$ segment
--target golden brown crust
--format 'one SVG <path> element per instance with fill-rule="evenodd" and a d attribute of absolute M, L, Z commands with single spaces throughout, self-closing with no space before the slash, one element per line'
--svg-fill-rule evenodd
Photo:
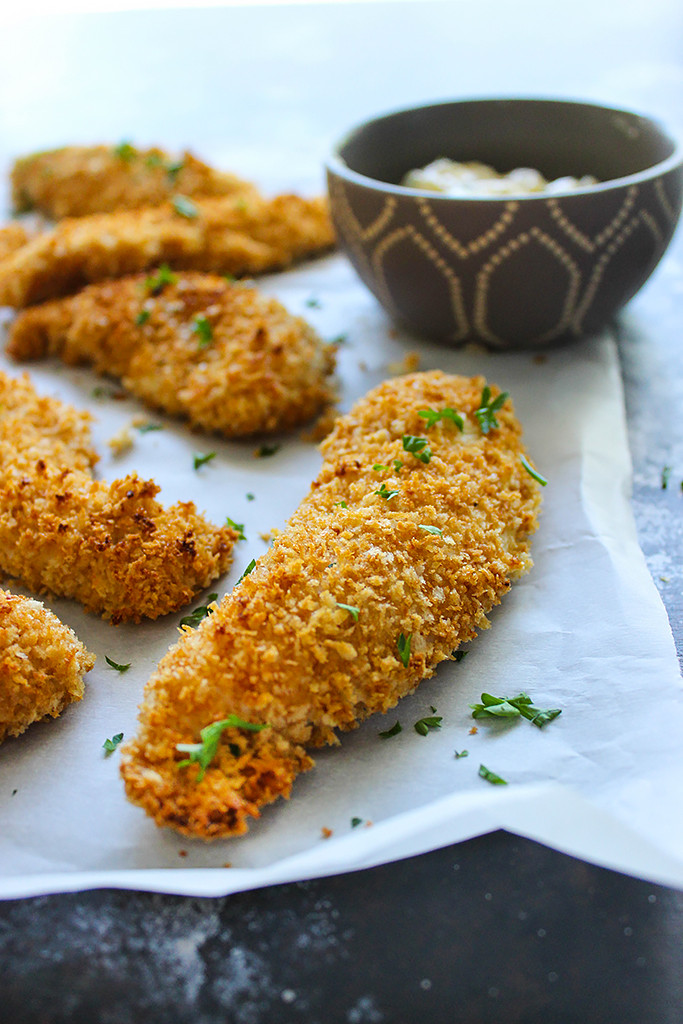
<path fill-rule="evenodd" d="M 37 153 L 18 159 L 11 170 L 12 200 L 16 211 L 36 210 L 51 218 L 77 217 L 145 206 L 157 206 L 178 194 L 188 196 L 252 195 L 257 191 L 251 184 L 231 174 L 216 170 L 186 151 L 178 159 L 160 148 L 140 149 L 124 143 L 118 146 L 71 146 Z"/>
<path fill-rule="evenodd" d="M 312 765 L 304 748 L 337 742 L 336 730 L 351 729 L 370 714 L 390 708 L 487 623 L 486 615 L 530 564 L 528 538 L 535 528 L 540 488 L 520 463 L 521 431 L 508 400 L 497 415 L 501 426 L 484 436 L 473 413 L 480 405 L 484 382 L 429 372 L 383 383 L 339 420 L 322 448 L 326 460 L 306 499 L 254 569 L 198 629 L 184 636 L 164 657 L 145 689 L 138 735 L 124 747 L 122 769 L 128 796 L 162 824 L 205 839 L 246 832 L 248 817 L 279 794 L 287 796 L 296 773 Z M 202 728 L 231 714 L 270 727 L 256 733 L 232 727 L 224 731 L 215 759 L 200 782 L 196 766 L 179 769 L 176 745 L 197 742 Z M 418 410 L 454 408 L 466 417 L 463 434 L 447 420 L 427 430 Z M 427 464 L 403 449 L 404 434 L 426 438 L 432 455 Z M 408 665 L 404 665 L 398 643 L 401 634 L 411 639 Z"/>
<path fill-rule="evenodd" d="M 27 243 L 29 236 L 23 226 L 17 223 L 12 223 L 0 228 L 0 260 L 9 255 Z"/>
<path fill-rule="evenodd" d="M 261 273 L 285 267 L 297 260 L 323 252 L 331 247 L 335 238 L 324 199 L 304 199 L 294 195 L 281 195 L 272 199 L 231 197 L 192 200 L 193 216 L 182 215 L 171 204 L 79 218 L 67 218 L 0 261 L 0 304 L 17 308 L 75 292 L 85 284 L 135 273 L 166 263 L 175 268 L 241 276 Z"/>
<path fill-rule="evenodd" d="M 292 316 L 278 301 L 260 295 L 254 288 L 233 284 L 215 275 L 185 272 L 158 291 L 148 283 L 157 277 L 142 275 L 90 286 L 75 296 L 27 309 L 15 319 L 9 331 L 7 350 L 16 360 L 59 354 L 68 364 L 91 362 L 99 372 L 120 377 L 125 388 L 155 408 L 187 418 L 193 426 L 232 437 L 285 429 L 307 421 L 331 400 L 328 378 L 334 368 L 334 353 L 302 318 Z"/>
<path fill-rule="evenodd" d="M 0 395 L 12 395 L 12 384 L 18 384 L 18 398 L 11 407 L 0 404 L 0 570 L 23 580 L 32 590 L 74 598 L 88 609 L 116 622 L 154 618 L 180 608 L 229 567 L 237 532 L 227 527 L 215 527 L 198 514 L 192 502 L 180 502 L 166 509 L 154 499 L 159 489 L 153 481 L 142 481 L 133 474 L 109 484 L 91 479 L 88 467 L 94 460 L 87 449 L 86 420 L 69 406 L 50 398 L 38 399 L 26 378 L 17 383 L 0 373 Z"/>
<path fill-rule="evenodd" d="M 69 703 L 81 700 L 84 691 L 83 674 L 92 668 L 95 658 L 89 654 L 72 631 L 38 601 L 0 591 L 0 742 L 9 736 L 18 736 L 33 723 L 47 717 L 57 717 Z"/>

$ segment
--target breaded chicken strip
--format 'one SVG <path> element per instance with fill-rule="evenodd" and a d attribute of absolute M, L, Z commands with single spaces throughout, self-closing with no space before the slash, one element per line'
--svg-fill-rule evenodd
<path fill-rule="evenodd" d="M 160 488 L 131 474 L 110 484 L 93 480 L 87 468 L 92 461 L 82 434 L 86 424 L 72 408 L 54 399 L 38 399 L 25 378 L 14 383 L 25 404 L 0 404 L 0 570 L 21 579 L 33 591 L 53 593 L 80 601 L 88 609 L 116 623 L 156 617 L 179 609 L 228 568 L 237 534 L 232 528 L 213 526 L 197 513 L 193 502 L 180 502 L 166 509 L 154 499 Z M 0 373 L 0 398 L 13 392 L 11 379 Z"/>
<path fill-rule="evenodd" d="M 0 260 L 20 248 L 28 242 L 29 236 L 23 226 L 17 223 L 12 223 L 0 228 Z"/>
<path fill-rule="evenodd" d="M 68 704 L 82 699 L 84 690 L 83 675 L 93 667 L 95 657 L 89 654 L 72 631 L 38 601 L 0 591 L 0 742 L 9 736 L 18 736 L 33 723 L 47 717 L 57 717 Z"/>
<path fill-rule="evenodd" d="M 198 196 L 247 195 L 256 193 L 253 185 L 233 175 L 215 170 L 185 150 L 179 159 L 159 148 L 139 149 L 126 142 L 116 146 L 72 146 L 36 153 L 16 160 L 11 171 L 12 201 L 16 212 L 36 210 L 53 219 L 84 216 L 97 213 L 159 205 L 178 194 L 190 197 Z"/>
<path fill-rule="evenodd" d="M 294 261 L 329 249 L 335 241 L 326 203 L 322 198 L 304 199 L 294 195 L 281 195 L 272 199 L 231 197 L 179 201 L 136 210 L 66 219 L 0 260 L 0 304 L 17 308 L 75 292 L 88 283 L 138 272 L 167 263 L 175 269 L 190 269 L 239 276 L 256 274 L 285 267 Z"/>
<path fill-rule="evenodd" d="M 24 310 L 10 327 L 7 350 L 16 360 L 59 354 L 68 364 L 91 362 L 99 372 L 120 377 L 124 387 L 154 407 L 187 418 L 193 426 L 232 437 L 289 428 L 310 419 L 332 397 L 327 379 L 334 366 L 334 350 L 320 340 L 305 320 L 291 315 L 278 301 L 260 295 L 255 289 L 229 282 L 219 276 L 191 273 L 140 276 L 89 286 L 75 296 Z"/>
<path fill-rule="evenodd" d="M 508 590 L 512 581 L 531 567 L 527 540 L 535 528 L 540 488 L 521 463 L 521 429 L 507 400 L 485 434 L 475 411 L 483 407 L 483 382 L 431 372 L 394 379 L 378 387 L 339 420 L 322 447 L 325 462 L 307 497 L 267 553 L 210 617 L 171 648 L 146 686 L 137 736 L 124 747 L 122 772 L 128 797 L 147 811 L 159 825 L 170 825 L 186 835 L 208 838 L 241 834 L 263 805 L 288 792 L 297 773 L 313 765 L 305 749 L 339 741 L 335 730 L 351 729 L 372 713 L 388 710 L 487 623 L 486 615 Z"/>

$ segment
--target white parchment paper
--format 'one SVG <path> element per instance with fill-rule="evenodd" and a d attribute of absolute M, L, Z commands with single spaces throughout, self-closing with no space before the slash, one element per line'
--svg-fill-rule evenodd
<path fill-rule="evenodd" d="M 86 614 L 74 602 L 55 600 L 49 604 L 97 656 L 84 699 L 57 720 L 34 725 L 25 735 L 0 745 L 0 897 L 105 885 L 186 893 L 219 894 L 271 882 L 351 869 L 400 857 L 503 827 L 621 870 L 683 886 L 683 828 L 676 810 L 683 780 L 680 746 L 683 722 L 683 692 L 668 622 L 636 541 L 629 501 L 630 469 L 616 344 L 609 333 L 540 357 L 530 354 L 496 355 L 429 345 L 392 326 L 340 254 L 261 281 L 261 287 L 310 320 L 327 340 L 344 334 L 338 361 L 342 410 L 387 376 L 410 351 L 419 353 L 420 368 L 484 375 L 512 394 L 531 456 L 548 479 L 532 572 L 516 585 L 461 663 L 445 665 L 392 713 L 371 719 L 334 749 L 319 752 L 315 769 L 296 782 L 291 800 L 267 808 L 246 837 L 204 845 L 157 828 L 141 811 L 126 802 L 118 773 L 118 753 L 105 758 L 101 744 L 115 733 L 133 734 L 143 683 L 174 638 L 182 612 L 155 623 L 114 627 Z M 229 516 L 246 526 L 231 572 L 203 594 L 227 594 L 249 561 L 267 548 L 259 535 L 284 524 L 307 490 L 321 460 L 316 446 L 295 436 L 281 437 L 282 448 L 270 458 L 254 458 L 255 442 L 232 443 L 190 432 L 180 423 L 149 413 L 164 429 L 142 434 L 133 429 L 134 447 L 122 457 L 114 458 L 106 440 L 146 410 L 136 401 L 94 396 L 103 381 L 90 371 L 47 362 L 29 368 L 37 389 L 93 410 L 101 461 L 96 472 L 107 480 L 130 470 L 157 479 L 165 502 L 191 498 L 216 523 Z M 540 707 L 562 707 L 560 718 L 540 730 L 525 722 L 473 722 L 469 706 L 485 690 L 507 696 L 526 690 Z M 443 727 L 423 737 L 412 726 L 435 706 Z M 493 787 L 477 775 L 481 763 L 505 778 L 509 786 Z M 194 471 L 193 453 L 216 451 L 213 461 Z M 377 735 L 399 719 L 404 731 L 387 741 Z M 106 664 L 104 655 L 132 667 L 121 675 Z M 1 356 L 2 367 L 15 375 L 22 370 Z"/>

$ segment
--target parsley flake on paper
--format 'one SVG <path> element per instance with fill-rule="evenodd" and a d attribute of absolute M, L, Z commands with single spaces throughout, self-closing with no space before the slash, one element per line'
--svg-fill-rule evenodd
<path fill-rule="evenodd" d="M 180 621 L 180 626 L 196 627 L 205 618 L 212 614 L 213 610 L 210 606 L 218 600 L 218 593 L 213 593 L 208 596 L 206 604 L 197 607 L 192 612 L 185 616 Z"/>
<path fill-rule="evenodd" d="M 665 465 L 662 470 L 661 477 L 661 489 L 665 490 L 667 489 L 672 468 L 670 465 Z"/>
<path fill-rule="evenodd" d="M 188 767 L 195 763 L 199 764 L 200 768 L 194 781 L 201 782 L 211 762 L 217 753 L 223 731 L 228 728 L 237 728 L 249 731 L 256 732 L 268 727 L 267 723 L 261 724 L 247 722 L 236 715 L 230 715 L 225 719 L 214 722 L 200 730 L 201 743 L 182 743 L 176 744 L 176 749 L 181 752 L 189 754 L 188 758 L 178 762 L 178 768 Z"/>
<path fill-rule="evenodd" d="M 264 444 L 259 447 L 255 453 L 255 456 L 259 458 L 269 457 L 275 454 L 280 450 L 281 446 L 280 444 Z"/>
<path fill-rule="evenodd" d="M 162 425 L 157 423 L 151 422 L 144 422 L 136 425 L 136 429 L 137 429 L 139 433 L 143 434 L 151 432 L 159 431 L 163 429 Z"/>
<path fill-rule="evenodd" d="M 449 407 L 446 407 L 440 410 L 429 409 L 419 410 L 417 415 L 426 420 L 426 428 L 427 430 L 434 426 L 439 422 L 444 420 L 452 422 L 462 432 L 464 428 L 464 420 L 461 414 Z"/>
<path fill-rule="evenodd" d="M 105 660 L 108 665 L 117 671 L 121 673 L 125 672 L 131 667 L 131 663 L 124 664 L 120 664 L 114 661 L 105 655 Z"/>
<path fill-rule="evenodd" d="M 464 749 L 461 751 L 454 750 L 454 755 L 455 759 L 459 759 L 468 757 L 469 753 L 467 749 Z"/>
<path fill-rule="evenodd" d="M 351 820 L 351 827 L 354 828 L 362 824 L 363 819 L 359 817 L 352 817 Z"/>
<path fill-rule="evenodd" d="M 509 392 L 502 392 L 494 399 L 491 398 L 491 391 L 489 386 L 485 385 L 482 391 L 481 401 L 480 407 L 476 410 L 474 414 L 478 421 L 483 434 L 488 434 L 490 430 L 499 427 L 499 423 L 495 415 L 502 407 L 509 396 Z"/>
<path fill-rule="evenodd" d="M 473 718 L 516 718 L 523 717 L 539 728 L 558 717 L 561 713 L 561 709 L 540 710 L 533 705 L 531 699 L 527 694 L 521 693 L 515 698 L 497 697 L 487 693 L 481 693 L 481 703 L 471 704 Z"/>
<path fill-rule="evenodd" d="M 426 438 L 410 435 L 404 435 L 402 439 L 403 449 L 425 464 L 431 460 L 432 454 L 429 444 Z"/>
<path fill-rule="evenodd" d="M 195 470 L 197 470 L 215 458 L 217 453 L 215 452 L 211 452 L 209 453 L 196 453 L 193 458 L 193 466 Z"/>
<path fill-rule="evenodd" d="M 507 781 L 497 774 L 482 764 L 480 764 L 478 775 L 490 783 L 498 785 L 508 785 Z"/>
<path fill-rule="evenodd" d="M 110 756 L 116 749 L 122 740 L 124 735 L 122 731 L 120 733 L 113 735 L 111 739 L 107 738 L 103 743 L 102 747 L 105 752 L 105 757 Z"/>
<path fill-rule="evenodd" d="M 522 465 L 532 478 L 536 480 L 541 486 L 546 486 L 548 482 L 546 478 L 541 475 L 529 462 L 523 454 L 520 454 L 520 461 Z"/>
<path fill-rule="evenodd" d="M 414 723 L 414 729 L 419 735 L 426 736 L 432 729 L 440 729 L 443 718 L 437 715 L 433 715 L 419 719 L 419 720 Z M 432 710 L 435 711 L 434 707 Z"/>
<path fill-rule="evenodd" d="M 395 724 L 390 728 L 386 730 L 379 732 L 379 736 L 384 739 L 393 737 L 397 735 L 402 731 L 402 727 L 397 719 Z"/>

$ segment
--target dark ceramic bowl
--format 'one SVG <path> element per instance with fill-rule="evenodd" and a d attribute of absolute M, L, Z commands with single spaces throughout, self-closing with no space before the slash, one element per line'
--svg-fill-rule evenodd
<path fill-rule="evenodd" d="M 334 151 L 327 168 L 332 215 L 340 243 L 365 283 L 391 315 L 424 335 L 454 343 L 476 340 L 498 349 L 550 346 L 598 330 L 636 293 L 655 268 L 670 241 L 680 213 L 683 184 L 683 154 L 658 123 L 630 112 L 579 102 L 532 99 L 499 99 L 450 102 L 400 111 L 366 122 L 347 135 Z M 439 157 L 488 163 L 501 173 L 522 165 L 540 170 L 547 179 L 592 174 L 601 183 L 571 192 L 482 198 L 457 198 L 397 184 L 408 170 L 424 166 Z"/>

